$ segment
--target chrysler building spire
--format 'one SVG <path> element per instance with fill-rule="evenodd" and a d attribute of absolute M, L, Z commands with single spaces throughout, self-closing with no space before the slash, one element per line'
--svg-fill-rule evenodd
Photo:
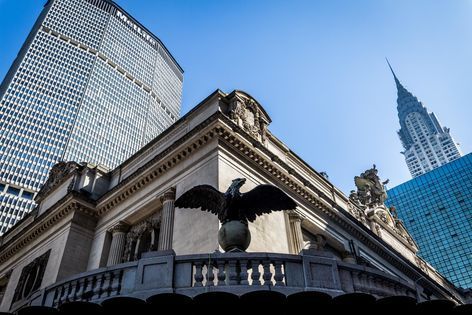
<path fill-rule="evenodd" d="M 399 120 L 401 128 L 398 132 L 400 139 L 405 150 L 403 153 L 410 172 L 413 177 L 416 177 L 458 158 L 462 155 L 458 146 L 449 133 L 449 129 L 441 126 L 434 113 L 429 113 L 419 100 L 401 84 L 387 58 L 387 63 L 394 77 L 397 89 L 397 108 Z"/>

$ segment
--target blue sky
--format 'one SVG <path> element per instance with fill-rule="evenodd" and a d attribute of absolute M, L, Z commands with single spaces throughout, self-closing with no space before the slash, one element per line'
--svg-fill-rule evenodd
<path fill-rule="evenodd" d="M 402 147 L 396 133 L 399 126 L 396 110 L 396 88 L 391 74 L 384 59 L 388 57 L 401 82 L 427 106 L 430 111 L 434 111 L 442 124 L 448 126 L 465 154 L 472 151 L 472 104 L 471 78 L 472 74 L 472 1 L 468 0 L 323 0 L 292 0 L 288 1 L 272 0 L 117 0 L 119 4 L 161 39 L 185 70 L 182 115 L 217 88 L 229 92 L 234 89 L 242 89 L 249 93 L 263 105 L 273 120 L 270 130 L 310 165 L 319 171 L 326 171 L 333 183 L 347 193 L 354 187 L 353 177 L 376 163 L 382 178 L 390 178 L 389 188 L 411 179 L 400 151 Z M 33 0 L 0 0 L 0 78 L 4 77 L 41 9 L 45 1 Z"/>

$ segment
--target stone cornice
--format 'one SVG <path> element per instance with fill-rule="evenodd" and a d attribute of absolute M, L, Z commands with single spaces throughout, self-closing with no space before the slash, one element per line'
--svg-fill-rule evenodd
<path fill-rule="evenodd" d="M 34 240 L 49 230 L 50 228 L 61 220 L 70 213 L 74 211 L 80 211 L 91 216 L 96 216 L 93 204 L 83 199 L 78 192 L 71 192 L 61 200 L 52 208 L 45 212 L 24 228 L 25 233 L 19 233 L 6 243 L 1 246 L 0 251 L 0 264 L 4 262 Z"/>
<path fill-rule="evenodd" d="M 186 158 L 193 152 L 203 146 L 215 137 L 215 132 L 211 129 L 206 131 L 202 134 L 198 134 L 209 126 L 213 122 L 223 115 L 217 112 L 202 123 L 193 129 L 138 169 L 131 175 L 118 184 L 106 194 L 98 200 L 98 213 L 100 216 L 114 208 L 114 207 L 130 197 L 132 194 L 148 185 L 151 181 L 165 173 Z M 182 147 L 184 143 L 192 138 L 196 138 L 191 140 L 186 146 Z"/>

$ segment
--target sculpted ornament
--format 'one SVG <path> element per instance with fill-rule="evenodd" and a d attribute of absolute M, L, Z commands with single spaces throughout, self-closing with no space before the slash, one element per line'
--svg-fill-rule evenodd
<path fill-rule="evenodd" d="M 253 99 L 241 99 L 235 96 L 231 103 L 230 109 L 228 114 L 231 119 L 253 137 L 261 141 L 265 141 L 267 130 L 267 126 L 268 122 L 263 119 L 259 108 L 256 103 Z"/>
<path fill-rule="evenodd" d="M 142 236 L 146 234 L 155 234 L 156 230 L 159 229 L 161 220 L 161 212 L 158 212 L 153 215 L 142 221 L 132 226 L 126 236 L 126 240 L 125 249 L 123 256 L 123 261 L 131 261 L 137 259 L 136 254 L 136 246 Z M 158 235 L 154 235 L 155 238 Z"/>
<path fill-rule="evenodd" d="M 374 163 L 373 168 L 369 169 L 364 172 L 359 176 L 355 176 L 354 180 L 357 188 L 356 198 L 360 204 L 365 206 L 368 208 L 372 208 L 378 206 L 384 205 L 384 203 L 387 198 L 387 194 L 384 187 L 389 181 L 389 180 L 382 182 L 377 174 L 378 172 Z M 355 197 L 350 197 L 353 199 Z"/>
<path fill-rule="evenodd" d="M 38 192 L 38 197 L 44 196 L 45 194 L 62 181 L 62 179 L 66 177 L 80 166 L 75 162 L 68 162 L 60 161 L 53 166 L 49 172 L 48 178 L 42 187 L 39 193 Z M 69 186 L 69 191 L 71 188 Z"/>

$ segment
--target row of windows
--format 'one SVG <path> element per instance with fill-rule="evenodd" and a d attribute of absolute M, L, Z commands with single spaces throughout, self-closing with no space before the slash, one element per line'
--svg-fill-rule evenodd
<path fill-rule="evenodd" d="M 108 14 L 83 0 L 55 0 L 43 23 L 43 24 L 48 27 L 55 30 L 60 33 L 77 40 L 95 49 L 99 48 L 108 20 Z"/>
<path fill-rule="evenodd" d="M 386 203 L 388 206 L 395 205 L 399 215 L 405 222 L 407 228 L 421 248 L 419 254 L 458 286 L 468 287 L 472 285 L 472 234 L 472 213 L 469 209 L 472 209 L 472 153 L 449 163 L 430 172 L 389 190 Z"/>

